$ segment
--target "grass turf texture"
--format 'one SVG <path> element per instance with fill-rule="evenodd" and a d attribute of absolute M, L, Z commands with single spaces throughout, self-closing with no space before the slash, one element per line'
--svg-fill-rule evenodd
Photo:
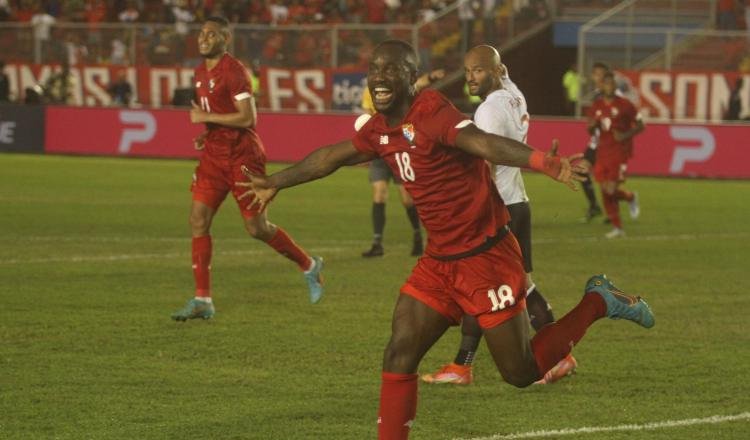
<path fill-rule="evenodd" d="M 192 162 L 182 161 L 30 156 L 0 154 L 0 289 L 3 309 L 0 313 L 0 438 L 89 438 L 356 439 L 375 438 L 381 356 L 390 331 L 390 317 L 399 287 L 415 262 L 408 256 L 412 235 L 394 189 L 388 203 L 384 258 L 367 260 L 358 257 L 370 240 L 370 194 L 365 168 L 346 168 L 323 180 L 282 192 L 270 209 L 270 219 L 285 228 L 302 246 L 326 259 L 326 293 L 321 304 L 310 306 L 303 278 L 293 264 L 245 234 L 234 201 L 226 202 L 214 222 L 213 290 L 218 313 L 212 321 L 173 323 L 168 316 L 192 296 L 188 218 Z M 526 174 L 527 189 L 533 203 L 535 280 L 559 317 L 579 300 L 584 283 L 590 274 L 605 272 L 625 291 L 644 294 L 657 315 L 656 327 L 647 331 L 628 322 L 597 322 L 574 352 L 579 362 L 578 374 L 555 385 L 516 389 L 502 382 L 483 345 L 475 365 L 475 383 L 468 387 L 420 385 L 420 404 L 412 439 L 444 439 L 543 430 L 644 423 L 742 413 L 750 410 L 750 385 L 746 379 L 750 356 L 750 334 L 745 315 L 750 308 L 745 266 L 750 253 L 750 182 L 631 178 L 627 187 L 640 191 L 643 211 L 639 222 L 625 221 L 628 238 L 610 242 L 601 238 L 609 228 L 598 219 L 589 225 L 579 222 L 584 210 L 583 196 L 543 177 Z M 569 437 L 599 439 L 748 438 L 750 423 L 746 420 L 721 424 Z M 454 357 L 460 333 L 454 328 L 432 349 L 420 365 L 421 373 L 434 369 Z"/>

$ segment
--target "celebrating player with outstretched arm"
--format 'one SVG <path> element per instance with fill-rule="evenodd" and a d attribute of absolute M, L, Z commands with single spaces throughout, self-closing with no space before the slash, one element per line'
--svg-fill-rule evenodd
<path fill-rule="evenodd" d="M 179 321 L 197 318 L 209 319 L 215 314 L 210 289 L 210 269 L 212 250 L 210 227 L 214 216 L 230 190 L 238 201 L 246 229 L 251 236 L 266 243 L 278 252 L 297 264 L 304 273 L 312 303 L 318 303 L 323 292 L 320 277 L 322 258 L 311 257 L 291 239 L 284 230 L 268 221 L 265 212 L 251 206 L 252 198 L 239 199 L 242 190 L 234 187 L 234 182 L 244 178 L 240 168 L 244 166 L 256 173 L 265 174 L 265 150 L 255 130 L 256 110 L 252 93 L 249 73 L 242 64 L 226 52 L 230 34 L 227 20 L 213 16 L 205 21 L 198 37 L 199 51 L 204 60 L 195 72 L 196 100 L 190 113 L 191 122 L 205 125 L 207 130 L 195 139 L 195 147 L 203 152 L 193 177 L 190 222 L 192 233 L 192 260 L 196 289 L 195 298 L 189 300 L 185 307 L 172 314 L 172 318 Z"/>
<path fill-rule="evenodd" d="M 465 77 L 471 95 L 482 97 L 482 102 L 474 114 L 475 123 L 481 130 L 525 142 L 528 134 L 529 122 L 526 100 L 523 94 L 511 80 L 497 50 L 491 46 L 480 45 L 471 49 L 464 58 Z M 532 326 L 537 331 L 554 320 L 551 308 L 532 280 L 531 274 L 533 270 L 531 250 L 531 210 L 520 168 L 496 165 L 494 169 L 494 182 L 510 215 L 509 228 L 518 241 L 521 250 L 526 278 L 525 287 L 527 308 Z M 472 315 L 464 315 L 461 325 L 462 337 L 459 350 L 453 362 L 445 365 L 436 372 L 422 375 L 424 382 L 440 384 L 469 384 L 473 381 L 472 364 L 482 336 L 482 329 Z M 575 360 L 571 353 L 547 373 L 540 383 L 551 383 L 571 373 L 577 365 Z"/>
<path fill-rule="evenodd" d="M 401 176 L 414 201 L 428 234 L 427 248 L 400 291 L 393 316 L 392 334 L 384 354 L 379 416 L 379 439 L 407 439 L 416 414 L 417 390 L 417 368 L 423 356 L 451 325 L 456 325 L 464 314 L 474 315 L 483 329 L 488 347 L 503 378 L 515 386 L 524 387 L 539 379 L 569 353 L 593 322 L 605 316 L 628 319 L 650 328 L 655 321 L 647 305 L 640 298 L 621 293 L 603 275 L 594 276 L 588 281 L 582 301 L 569 313 L 529 338 L 529 320 L 525 303 L 525 276 L 520 249 L 508 226 L 508 214 L 493 182 L 485 162 L 536 169 L 572 187 L 580 169 L 566 158 L 536 151 L 520 141 L 482 132 L 439 93 L 428 89 L 416 94 L 413 87 L 417 77 L 417 56 L 410 44 L 397 40 L 389 40 L 377 46 L 372 55 L 367 80 L 377 112 L 358 132 L 352 140 L 321 148 L 293 166 L 267 177 L 249 172 L 251 192 L 258 204 L 268 203 L 279 190 L 326 176 L 340 167 L 382 157 L 393 171 Z"/>

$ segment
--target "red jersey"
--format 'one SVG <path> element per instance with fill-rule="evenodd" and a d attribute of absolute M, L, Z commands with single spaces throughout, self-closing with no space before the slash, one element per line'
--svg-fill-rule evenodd
<path fill-rule="evenodd" d="M 601 157 L 617 157 L 622 159 L 623 161 L 629 157 L 632 146 L 632 140 L 628 140 L 624 142 L 617 142 L 614 137 L 614 130 L 622 132 L 630 130 L 636 123 L 637 115 L 637 111 L 634 105 L 628 100 L 619 96 L 614 96 L 608 104 L 603 97 L 598 98 L 592 105 L 589 111 L 589 117 L 596 121 L 600 130 L 600 135 L 597 150 L 597 160 Z"/>
<path fill-rule="evenodd" d="M 418 94 L 403 121 L 394 127 L 387 126 L 385 117 L 377 112 L 358 132 L 353 140 L 354 146 L 360 151 L 382 157 L 394 173 L 402 178 L 404 186 L 412 196 L 420 218 L 428 233 L 427 254 L 437 257 L 451 256 L 473 250 L 481 245 L 490 237 L 497 235 L 499 229 L 508 223 L 509 217 L 503 202 L 490 176 L 489 169 L 483 159 L 469 154 L 454 146 L 460 128 L 471 122 L 437 91 L 427 89 Z"/>
<path fill-rule="evenodd" d="M 197 100 L 202 109 L 208 112 L 223 114 L 237 112 L 234 102 L 253 97 L 250 75 L 247 69 L 237 60 L 229 54 L 224 54 L 217 64 L 209 71 L 203 62 L 195 69 L 194 76 Z M 207 123 L 208 135 L 205 142 L 205 152 L 215 157 L 228 157 L 236 155 L 235 146 L 249 143 L 262 149 L 262 144 L 253 128 L 237 128 Z"/>

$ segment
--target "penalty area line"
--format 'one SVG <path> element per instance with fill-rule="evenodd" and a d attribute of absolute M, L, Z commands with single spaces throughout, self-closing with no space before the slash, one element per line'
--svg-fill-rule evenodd
<path fill-rule="evenodd" d="M 631 424 L 611 426 L 588 427 L 533 431 L 510 434 L 498 434 L 486 437 L 456 438 L 453 440 L 502 440 L 527 439 L 568 436 L 586 434 L 608 432 L 620 432 L 654 430 L 658 429 L 689 426 L 708 424 L 714 424 L 737 421 L 745 421 L 750 420 L 750 412 L 744 412 L 736 415 L 716 415 L 704 418 L 697 418 L 677 420 L 670 420 L 640 424 Z"/>

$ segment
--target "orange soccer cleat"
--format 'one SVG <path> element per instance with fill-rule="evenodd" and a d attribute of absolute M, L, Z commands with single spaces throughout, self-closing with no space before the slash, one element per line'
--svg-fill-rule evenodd
<path fill-rule="evenodd" d="M 445 365 L 435 373 L 429 373 L 421 376 L 422 381 L 427 383 L 442 384 L 451 384 L 466 385 L 470 384 L 473 380 L 472 368 L 471 365 L 460 365 L 453 363 Z"/>
<path fill-rule="evenodd" d="M 577 366 L 577 362 L 570 352 L 567 356 L 560 361 L 539 380 L 534 383 L 537 384 L 550 384 L 555 382 L 574 373 Z"/>

